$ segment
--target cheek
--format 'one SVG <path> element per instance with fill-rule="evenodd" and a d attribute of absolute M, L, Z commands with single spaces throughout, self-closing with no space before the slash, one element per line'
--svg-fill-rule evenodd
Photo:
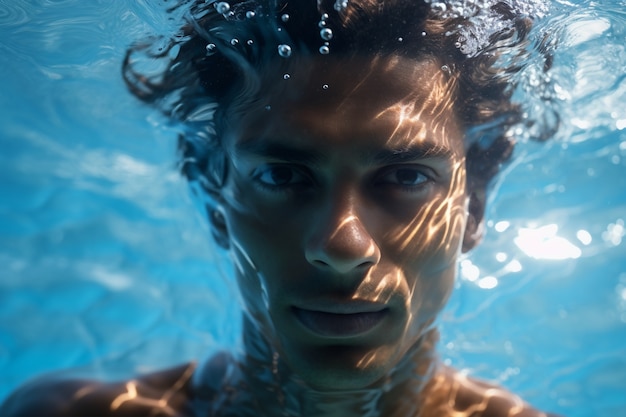
<path fill-rule="evenodd" d="M 289 291 L 290 285 L 297 285 L 293 281 L 293 271 L 302 270 L 303 255 L 299 253 L 298 228 L 288 216 L 273 214 L 261 208 L 253 210 L 249 207 L 259 207 L 244 198 L 238 198 L 235 204 L 230 204 L 224 209 L 231 243 L 231 250 L 238 278 L 240 291 L 249 310 L 263 311 L 268 309 L 282 291 Z"/>
<path fill-rule="evenodd" d="M 464 204 L 456 203 L 448 199 L 446 203 L 441 205 L 443 218 L 435 217 L 420 227 L 421 237 L 415 239 L 404 254 L 408 262 L 410 271 L 408 271 L 412 293 L 411 298 L 414 310 L 421 310 L 427 314 L 438 312 L 446 302 L 453 287 L 456 273 L 456 262 L 460 251 L 466 219 Z"/>
<path fill-rule="evenodd" d="M 437 314 L 445 305 L 454 286 L 456 271 L 456 265 L 453 263 L 444 269 L 439 271 L 435 274 L 428 276 L 422 275 L 415 283 L 410 296 L 411 310 L 415 313 L 420 312 L 419 316 L 425 319 L 434 318 Z"/>
<path fill-rule="evenodd" d="M 455 258 L 459 251 L 463 236 L 467 219 L 465 172 L 464 165 L 459 162 L 454 170 L 448 186 L 440 190 L 427 201 L 420 205 L 417 211 L 408 217 L 406 221 L 387 232 L 385 240 L 393 246 L 392 251 L 402 257 L 405 262 L 423 254 L 435 264 L 439 264 L 447 258 Z"/>
<path fill-rule="evenodd" d="M 408 307 L 412 315 L 410 332 L 416 337 L 430 324 L 445 305 L 454 286 L 457 258 L 460 251 L 466 220 L 465 196 L 462 191 L 440 196 L 421 208 L 419 212 L 408 225 L 395 232 L 396 239 L 392 241 L 393 248 L 388 253 L 395 253 L 397 257 L 394 262 L 402 267 L 406 287 Z"/>
<path fill-rule="evenodd" d="M 415 341 L 425 333 L 431 327 L 446 304 L 454 287 L 455 275 L 456 268 L 452 266 L 436 276 L 432 276 L 420 281 L 415 287 L 409 299 L 410 304 L 408 307 L 410 316 L 406 333 L 408 340 Z"/>
<path fill-rule="evenodd" d="M 230 240 L 231 256 L 236 271 L 235 275 L 237 280 L 238 288 L 242 298 L 245 315 L 249 318 L 257 329 L 268 338 L 275 339 L 275 332 L 270 313 L 270 299 L 268 283 L 264 277 L 268 276 L 267 272 L 262 270 L 266 267 L 259 261 L 268 258 L 264 248 L 268 246 L 260 244 L 262 236 L 266 235 L 264 228 L 255 221 L 255 219 L 230 207 L 225 211 L 229 232 Z M 276 260 L 277 265 L 281 260 Z"/>
<path fill-rule="evenodd" d="M 427 275 L 434 274 L 454 264 L 459 253 L 467 219 L 465 204 L 465 198 L 441 198 L 432 200 L 429 204 L 422 206 L 418 212 L 408 223 L 389 231 L 385 239 L 389 247 L 387 253 L 394 254 L 394 263 L 409 265 L 411 269 L 419 271 L 420 275 Z"/>

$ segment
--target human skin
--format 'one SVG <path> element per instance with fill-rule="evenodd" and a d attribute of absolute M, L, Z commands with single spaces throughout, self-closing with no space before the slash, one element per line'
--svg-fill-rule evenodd
<path fill-rule="evenodd" d="M 226 185 L 217 197 L 218 214 L 211 217 L 221 241 L 229 243 L 245 307 L 245 338 L 248 351 L 239 366 L 239 375 L 224 385 L 242 389 L 248 384 L 255 400 L 227 403 L 226 410 L 253 409 L 263 415 L 297 415 L 334 417 L 367 416 L 546 416 L 526 405 L 521 399 L 497 387 L 480 383 L 439 364 L 433 356 L 432 326 L 453 288 L 457 257 L 478 243 L 484 191 L 469 188 L 465 168 L 466 145 L 454 101 L 455 82 L 434 56 L 417 60 L 389 57 L 331 61 L 303 60 L 289 69 L 290 78 L 250 105 L 231 113 L 223 143 L 230 163 Z M 258 392 L 272 389 L 278 397 L 269 399 Z M 289 397 L 296 398 L 297 407 L 289 409 Z"/>
<path fill-rule="evenodd" d="M 255 337 L 264 338 L 298 376 L 319 390 L 360 389 L 376 382 L 397 365 L 433 322 L 446 301 L 453 286 L 457 258 L 468 222 L 463 135 L 450 99 L 453 83 L 433 58 L 417 62 L 396 58 L 369 62 L 364 72 L 362 62 L 336 62 L 317 69 L 318 62 L 306 62 L 290 71 L 288 90 L 293 89 L 299 94 L 284 93 L 268 98 L 270 111 L 263 100 L 239 119 L 224 139 L 230 165 L 229 175 L 218 206 L 225 220 L 221 233 L 230 244 L 247 313 L 253 320 Z M 367 319 L 378 322 L 363 332 L 353 329 Z"/>

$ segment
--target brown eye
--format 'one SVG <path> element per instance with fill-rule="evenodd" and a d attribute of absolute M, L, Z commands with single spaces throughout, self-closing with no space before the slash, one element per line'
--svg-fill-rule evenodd
<path fill-rule="evenodd" d="M 275 167 L 268 170 L 263 177 L 267 182 L 273 185 L 284 185 L 289 184 L 292 180 L 294 176 L 293 172 L 291 169 L 283 167 Z"/>
<path fill-rule="evenodd" d="M 430 178 L 418 168 L 406 167 L 398 167 L 386 171 L 377 181 L 378 184 L 397 185 L 405 187 L 414 187 L 419 186 L 427 182 Z"/>
<path fill-rule="evenodd" d="M 290 166 L 276 165 L 269 165 L 258 170 L 255 176 L 255 179 L 264 186 L 277 188 L 308 184 L 309 180 L 307 176 L 301 172 L 296 168 Z"/>
<path fill-rule="evenodd" d="M 418 171 L 413 169 L 398 169 L 395 174 L 398 183 L 402 185 L 415 185 L 422 182 L 422 180 L 426 179 L 424 175 Z"/>

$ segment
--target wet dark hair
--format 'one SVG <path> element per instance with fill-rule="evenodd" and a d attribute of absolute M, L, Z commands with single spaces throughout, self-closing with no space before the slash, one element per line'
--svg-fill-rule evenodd
<path fill-rule="evenodd" d="M 436 57 L 446 73 L 456 81 L 455 110 L 466 131 L 468 180 L 479 186 L 486 186 L 512 154 L 514 143 L 510 128 L 522 120 L 522 109 L 511 100 L 516 84 L 516 76 L 523 64 L 528 48 L 527 34 L 532 23 L 529 17 L 513 9 L 508 1 L 494 2 L 489 6 L 490 20 L 482 20 L 482 25 L 493 25 L 485 45 L 477 44 L 472 34 L 480 33 L 481 27 L 471 27 L 479 20 L 460 14 L 446 13 L 424 0 L 258 0 L 222 2 L 200 0 L 176 4 L 171 10 L 187 7 L 186 23 L 180 32 L 172 37 L 151 38 L 130 48 L 123 63 L 123 76 L 131 92 L 142 100 L 158 107 L 173 121 L 182 122 L 186 128 L 179 140 L 182 173 L 192 182 L 197 182 L 208 193 L 218 192 L 223 183 L 227 166 L 221 142 L 225 116 L 235 107 L 257 99 L 265 82 L 261 73 L 269 69 L 286 72 L 293 60 L 314 56 L 320 59 L 399 56 L 409 58 Z"/>

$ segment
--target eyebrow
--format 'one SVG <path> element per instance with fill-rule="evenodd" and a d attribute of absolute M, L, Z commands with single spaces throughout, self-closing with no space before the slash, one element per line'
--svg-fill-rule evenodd
<path fill-rule="evenodd" d="M 454 152 L 446 146 L 440 145 L 425 141 L 398 148 L 386 148 L 373 151 L 361 151 L 361 156 L 366 164 L 377 165 L 397 164 L 426 159 L 450 159 Z M 237 153 L 250 154 L 256 156 L 298 163 L 317 165 L 327 159 L 323 153 L 315 149 L 294 147 L 284 143 L 264 140 L 248 140 L 236 144 L 235 148 Z"/>
<path fill-rule="evenodd" d="M 304 149 L 288 145 L 283 143 L 264 140 L 249 140 L 235 144 L 235 148 L 237 153 L 251 154 L 257 156 L 305 164 L 318 164 L 324 159 L 322 153 L 313 149 Z"/>
<path fill-rule="evenodd" d="M 367 154 L 365 159 L 370 163 L 380 165 L 394 164 L 426 159 L 448 159 L 452 157 L 453 152 L 449 147 L 428 142 L 414 143 L 402 148 L 381 149 Z"/>

